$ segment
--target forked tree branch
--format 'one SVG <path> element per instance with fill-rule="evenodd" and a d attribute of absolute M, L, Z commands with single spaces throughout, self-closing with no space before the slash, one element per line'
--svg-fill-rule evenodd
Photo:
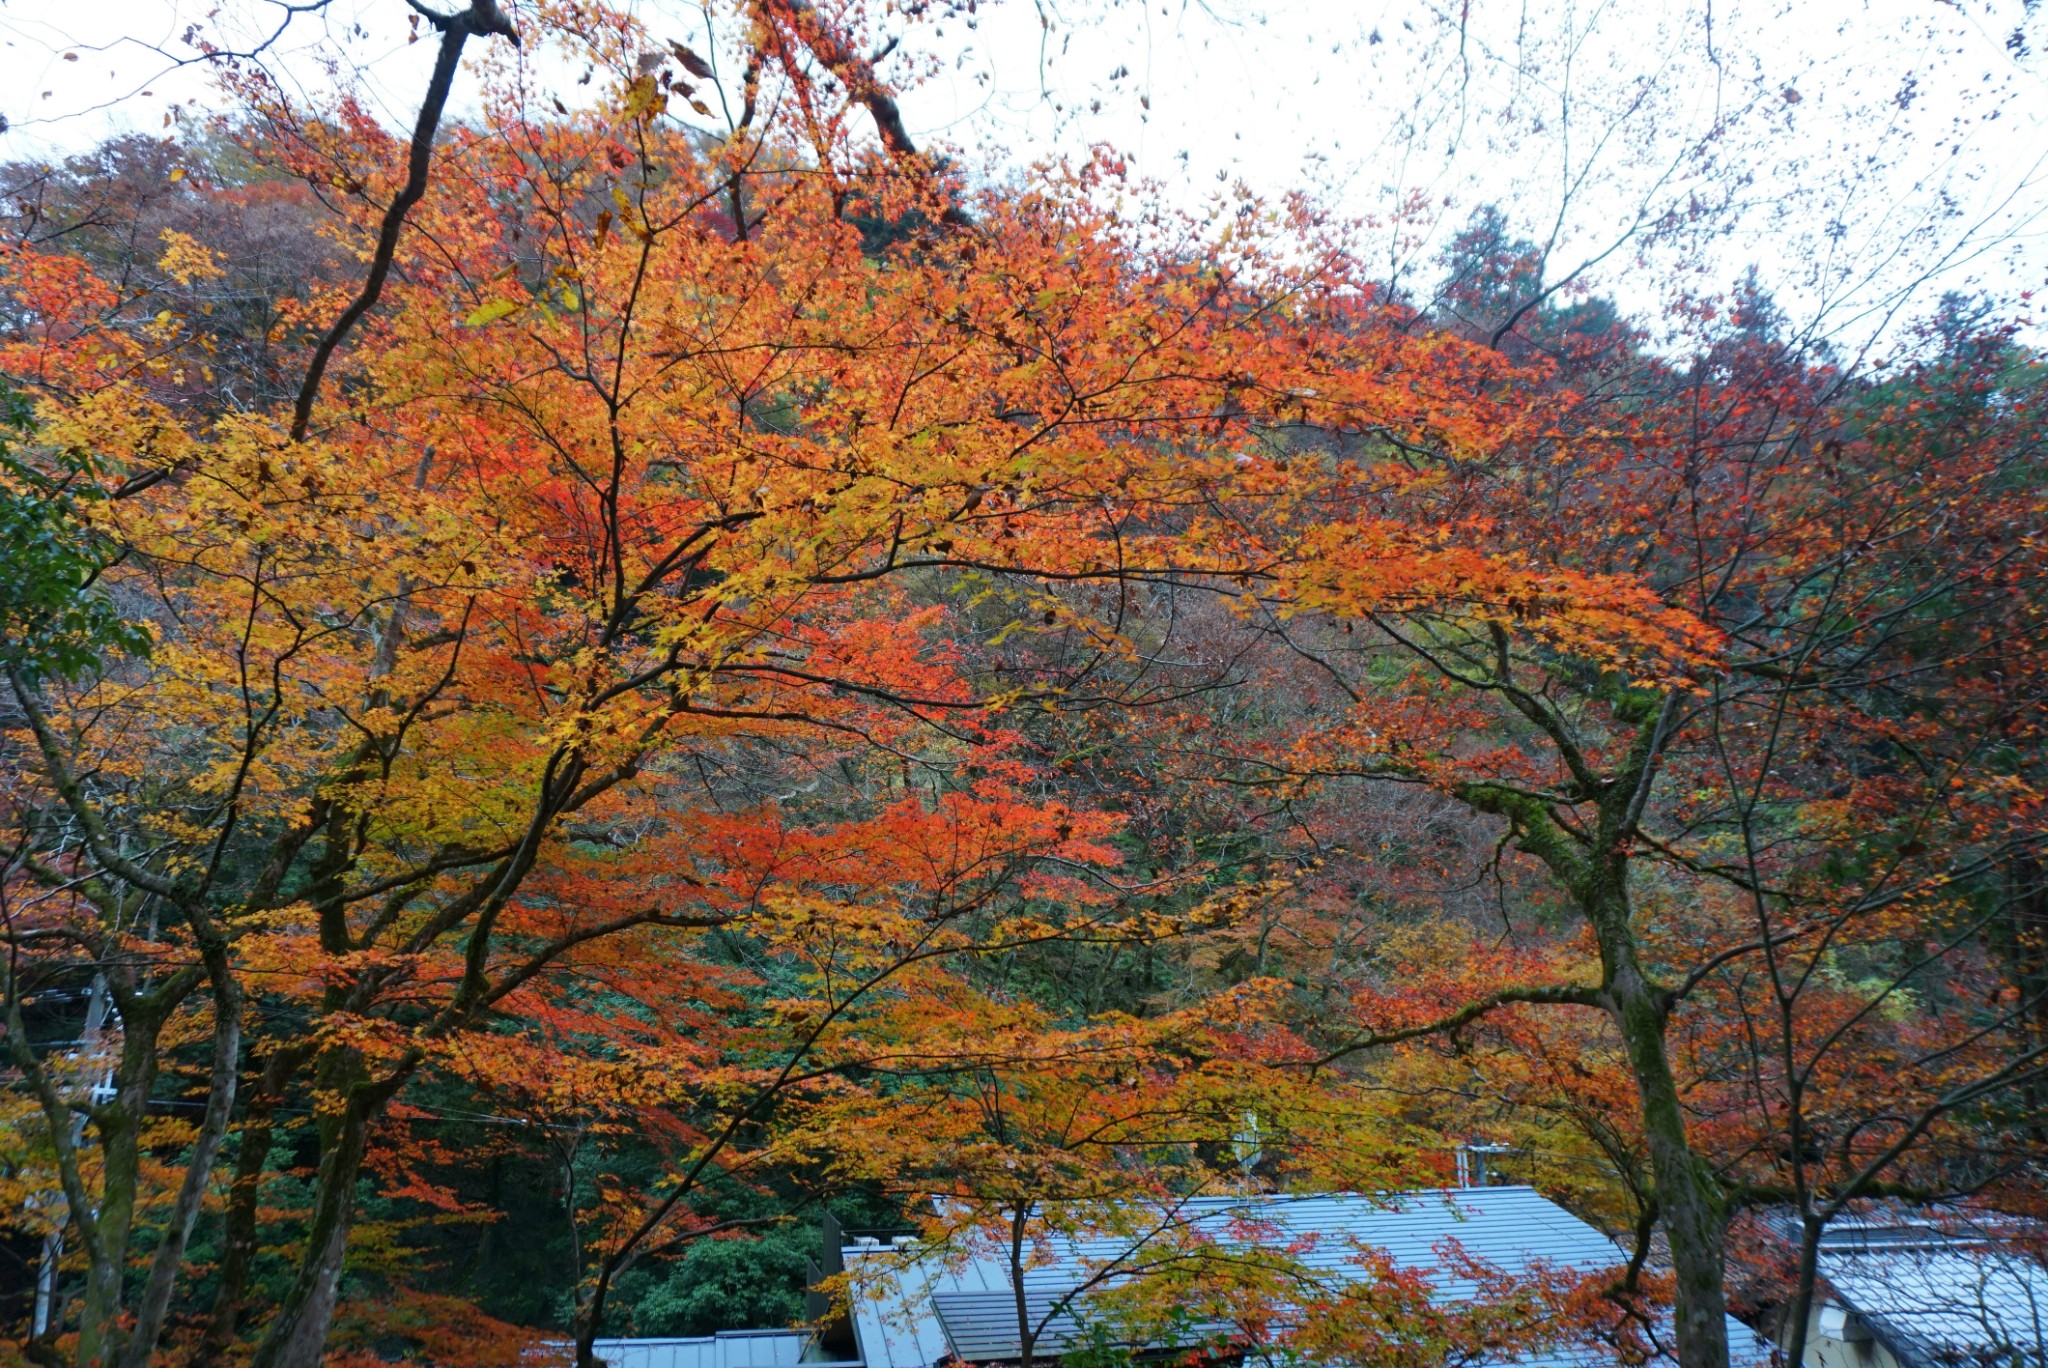
<path fill-rule="evenodd" d="M 294 442 L 305 440 L 323 379 L 333 356 L 355 326 L 378 301 L 393 263 L 397 243 L 407 214 L 423 197 L 427 187 L 433 146 L 465 42 L 471 36 L 500 35 L 518 45 L 518 33 L 494 0 L 472 0 L 467 11 L 443 16 L 413 0 L 407 2 L 442 34 L 434 70 L 421 105 L 410 144 L 407 180 L 383 216 L 370 270 L 358 295 L 322 337 L 308 365 L 296 402 L 290 436 Z"/>

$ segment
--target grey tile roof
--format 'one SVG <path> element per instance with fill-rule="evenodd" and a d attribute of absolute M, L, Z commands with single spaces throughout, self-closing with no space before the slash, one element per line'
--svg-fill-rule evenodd
<path fill-rule="evenodd" d="M 1585 1272 L 1615 1266 L 1627 1257 L 1611 1240 L 1527 1187 L 1492 1187 L 1375 1197 L 1357 1194 L 1306 1196 L 1262 1195 L 1195 1199 L 1173 1213 L 1173 1220 L 1215 1232 L 1219 1243 L 1247 1243 L 1231 1224 L 1250 1220 L 1295 1250 L 1294 1258 L 1332 1277 L 1356 1276 L 1355 1248 L 1377 1247 L 1404 1268 L 1439 1270 L 1441 1243 L 1453 1238 L 1471 1255 L 1515 1275 L 1540 1262 Z M 845 1251 L 848 1270 L 869 1295 L 856 1295 L 853 1308 L 856 1333 L 867 1368 L 928 1368 L 949 1356 L 979 1363 L 1018 1358 L 1020 1340 L 1012 1285 L 1005 1262 L 992 1254 L 947 1260 L 918 1257 L 916 1251 L 852 1248 Z M 1130 1255 L 1131 1241 L 1102 1238 L 1051 1241 L 1049 1254 L 1024 1274 L 1028 1313 L 1036 1326 L 1093 1270 Z M 1730 1319 L 1729 1330 L 1736 1364 L 1766 1362 L 1769 1350 L 1745 1327 Z M 1051 1315 L 1040 1347 L 1050 1355 L 1069 1344 L 1077 1329 L 1071 1316 Z M 1436 1273 L 1436 1291 L 1446 1302 L 1471 1295 L 1473 1285 Z M 1545 1366 L 1581 1362 L 1569 1353 L 1540 1360 Z"/>

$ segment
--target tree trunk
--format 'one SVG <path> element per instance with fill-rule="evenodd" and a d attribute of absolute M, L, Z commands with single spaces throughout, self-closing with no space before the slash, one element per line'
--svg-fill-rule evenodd
<path fill-rule="evenodd" d="M 1812 1211 L 1803 1211 L 1800 1246 L 1794 1294 L 1785 1311 L 1780 1341 L 1785 1349 L 1785 1362 L 1795 1368 L 1803 1363 L 1808 1340 L 1808 1326 L 1815 1294 L 1818 1248 L 1825 1223 Z"/>
<path fill-rule="evenodd" d="M 1683 1108 L 1666 1049 L 1667 1015 L 1659 994 L 1644 978 L 1636 962 L 1632 938 L 1610 945 L 1603 931 L 1609 981 L 1604 990 L 1629 1059 L 1675 1275 L 1675 1328 L 1680 1368 L 1727 1368 L 1729 1355 L 1724 1285 L 1725 1208 L 1714 1175 L 1690 1147 Z"/>
<path fill-rule="evenodd" d="M 318 1176 L 313 1214 L 296 1276 L 252 1358 L 250 1368 L 318 1368 L 335 1308 L 354 1211 L 355 1193 L 366 1150 L 370 1122 L 381 1108 L 385 1093 L 358 1087 L 350 1092 L 340 1117 L 324 1128 L 326 1142 Z"/>
<path fill-rule="evenodd" d="M 273 1054 L 249 1100 L 224 1219 L 224 1249 L 212 1318 L 192 1368 L 206 1368 L 223 1362 L 237 1330 L 258 1245 L 258 1204 L 274 1129 L 274 1110 L 280 1099 L 289 1064 L 284 1051 Z"/>
<path fill-rule="evenodd" d="M 122 1303 L 128 1252 L 140 1182 L 140 1133 L 156 1074 L 156 1055 L 161 1019 L 143 1012 L 132 1001 L 123 1020 L 119 1059 L 113 1078 L 114 1096 L 93 1109 L 93 1128 L 98 1138 L 102 1168 L 100 1197 L 93 1215 L 90 1238 L 79 1228 L 87 1258 L 75 1361 L 83 1368 L 107 1368 L 115 1362 L 121 1346 Z"/>
<path fill-rule="evenodd" d="M 602 1318 L 608 1291 L 609 1270 L 604 1270 L 590 1299 L 578 1308 L 574 1322 L 575 1342 L 575 1368 L 603 1368 L 602 1361 L 596 1357 L 593 1345 L 602 1325 Z"/>
<path fill-rule="evenodd" d="M 1664 725 L 1660 720 L 1639 730 L 1624 766 L 1607 782 L 1592 835 L 1562 827 L 1544 805 L 1498 785 L 1466 785 L 1457 795 L 1476 809 L 1510 818 L 1519 848 L 1543 861 L 1569 893 L 1596 940 L 1603 970 L 1599 998 L 1615 1023 L 1629 1061 L 1675 1278 L 1675 1330 L 1680 1368 L 1729 1368 L 1724 1278 L 1726 1213 L 1717 1178 L 1689 1144 L 1685 1114 L 1666 1048 L 1671 996 L 1643 973 L 1629 888 L 1630 858 L 1640 806 L 1648 794 Z M 1569 738 L 1562 724 L 1539 713 L 1531 715 L 1556 738 Z"/>
<path fill-rule="evenodd" d="M 80 1307 L 79 1333 L 75 1359 L 80 1368 L 106 1368 L 114 1362 L 118 1349 L 126 1257 L 139 1177 L 138 1119 L 129 1105 L 128 1088 L 105 1106 L 96 1117 L 103 1169 L 101 1197 L 94 1219 L 94 1238 L 82 1241 L 87 1254 L 87 1267 Z"/>
<path fill-rule="evenodd" d="M 122 1360 L 124 1368 L 146 1368 L 153 1358 L 214 1163 L 225 1136 L 234 1101 L 239 1072 L 242 996 L 238 985 L 223 962 L 216 978 L 211 1084 L 203 1118 L 181 1185 L 152 1263 L 135 1324 Z"/>
<path fill-rule="evenodd" d="M 1012 1214 L 1009 1250 L 1009 1274 L 1019 1334 L 1019 1368 L 1033 1368 L 1035 1334 L 1030 1314 L 1024 1277 L 1024 1246 L 1033 1202 L 1019 1197 Z"/>

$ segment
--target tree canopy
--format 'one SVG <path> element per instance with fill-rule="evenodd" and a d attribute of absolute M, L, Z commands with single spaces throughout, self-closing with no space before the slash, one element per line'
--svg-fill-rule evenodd
<path fill-rule="evenodd" d="M 796 1320 L 818 1214 L 947 1242 L 1009 1241 L 1020 1281 L 1032 1219 L 1127 1232 L 1190 1196 L 1242 1187 L 1387 1192 L 1449 1183 L 1455 1146 L 1481 1135 L 1634 1253 L 1597 1277 L 1497 1280 L 1456 1313 L 1406 1273 L 1319 1293 L 1272 1264 L 1169 1260 L 1125 1299 L 1135 1320 L 1234 1307 L 1242 1342 L 1328 1362 L 1423 1363 L 1568 1345 L 1719 1368 L 1728 1311 L 1802 1335 L 1825 1222 L 1877 1196 L 2038 1208 L 2048 1059 L 2042 362 L 2002 306 L 1952 295 L 1882 367 L 1791 333 L 1757 274 L 1642 319 L 1556 271 L 1498 207 L 1475 211 L 1427 301 L 1374 277 L 1353 228 L 1304 199 L 1177 212 L 1111 149 L 988 184 L 915 147 L 873 59 L 890 18 L 785 0 L 722 7 L 710 56 L 611 6 L 472 4 L 419 22 L 439 56 L 408 133 L 380 123 L 359 90 L 307 97 L 254 59 L 223 58 L 224 114 L 200 136 L 121 139 L 61 166 L 11 165 L 0 269 L 0 703 L 6 1219 L 56 1277 L 16 1309 L 23 1354 L 49 1364 L 511 1362 L 600 1339 Z M 1789 1207 L 1805 1235 L 1788 1266 L 1763 1271 L 1744 1213 Z M 581 65 L 574 106 L 535 77 L 540 60 Z M 453 83 L 476 76 L 475 114 L 449 114 Z"/>

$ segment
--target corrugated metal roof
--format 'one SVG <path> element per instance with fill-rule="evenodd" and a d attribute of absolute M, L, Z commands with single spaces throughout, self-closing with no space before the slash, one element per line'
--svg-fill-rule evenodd
<path fill-rule="evenodd" d="M 966 1292 L 937 1292 L 931 1300 L 943 1332 L 954 1353 L 970 1363 L 1021 1357 L 1020 1318 L 1014 1293 Z M 1080 1338 L 1082 1331 L 1058 1289 L 1027 1290 L 1025 1315 L 1034 1332 L 1034 1355 L 1059 1355 Z"/>
<path fill-rule="evenodd" d="M 1195 1199 L 1160 1219 L 1210 1234 L 1221 1245 L 1282 1244 L 1303 1264 L 1336 1277 L 1356 1276 L 1355 1251 L 1360 1245 L 1381 1249 L 1403 1268 L 1439 1270 L 1439 1245 L 1452 1238 L 1469 1254 L 1514 1275 L 1539 1262 L 1586 1272 L 1618 1265 L 1626 1257 L 1613 1242 L 1528 1187 L 1490 1187 L 1374 1197 L 1360 1194 L 1243 1196 Z M 950 1355 L 975 1363 L 1018 1358 L 1020 1339 L 1008 1264 L 992 1255 L 948 1262 L 901 1251 L 849 1247 L 846 1266 L 869 1295 L 854 1298 L 855 1330 L 868 1368 L 928 1368 Z M 1028 1312 L 1036 1325 L 1086 1278 L 1113 1261 L 1130 1258 L 1133 1242 L 1114 1238 L 1053 1239 L 1050 1257 L 1024 1273 Z M 1737 1364 L 1767 1362 L 1768 1350 L 1746 1327 L 1730 1319 L 1731 1354 Z M 1448 1302 L 1471 1294 L 1470 1283 L 1439 1276 L 1436 1292 Z M 1068 1342 L 1075 1331 L 1072 1316 L 1054 1316 L 1047 1339 Z M 1579 1362 L 1577 1354 L 1544 1358 L 1545 1365 Z"/>
<path fill-rule="evenodd" d="M 1905 1249 L 1956 1250 L 1993 1247 L 2026 1239 L 2040 1239 L 2044 1229 L 2039 1222 L 1998 1212 L 1955 1205 L 1923 1205 L 1888 1200 L 1863 1203 L 1836 1216 L 1823 1227 L 1818 1247 L 1823 1251 L 1880 1252 Z M 1766 1229 L 1795 1249 L 1802 1236 L 1802 1223 L 1797 1213 L 1785 1207 L 1758 1212 L 1758 1219 Z"/>
<path fill-rule="evenodd" d="M 2022 1253 L 1959 1243 L 1948 1248 L 1821 1250 L 1818 1268 L 1822 1277 L 1902 1362 L 1917 1368 L 1980 1363 L 2048 1365 L 2048 1271 Z"/>
<path fill-rule="evenodd" d="M 1954 1368 L 1958 1365 L 1995 1364 L 2048 1368 L 2048 1271 L 2024 1247 L 2039 1244 L 2048 1227 L 2032 1219 L 1963 1205 L 1915 1204 L 1890 1199 L 1860 1202 L 1828 1223 L 1821 1232 L 1818 1253 L 1819 1276 L 1901 1363 L 1911 1368 Z M 1803 1227 L 1796 1212 L 1782 1207 L 1758 1214 L 1762 1226 L 1796 1249 Z"/>
<path fill-rule="evenodd" d="M 971 1364 L 1021 1359 L 1020 1319 L 1014 1292 L 935 1292 L 930 1299 L 952 1353 Z M 1085 1299 L 1071 1296 L 1072 1288 L 1027 1288 L 1024 1314 L 1032 1328 L 1034 1356 L 1057 1357 L 1084 1339 L 1085 1331 L 1074 1311 L 1085 1309 Z M 1198 1341 L 1229 1333 L 1233 1326 L 1219 1323 L 1189 1327 L 1189 1334 Z"/>
<path fill-rule="evenodd" d="M 793 1368 L 804 1361 L 804 1355 L 813 1338 L 808 1330 L 723 1331 L 712 1336 L 684 1338 L 600 1339 L 593 1343 L 594 1353 L 612 1368 Z"/>

